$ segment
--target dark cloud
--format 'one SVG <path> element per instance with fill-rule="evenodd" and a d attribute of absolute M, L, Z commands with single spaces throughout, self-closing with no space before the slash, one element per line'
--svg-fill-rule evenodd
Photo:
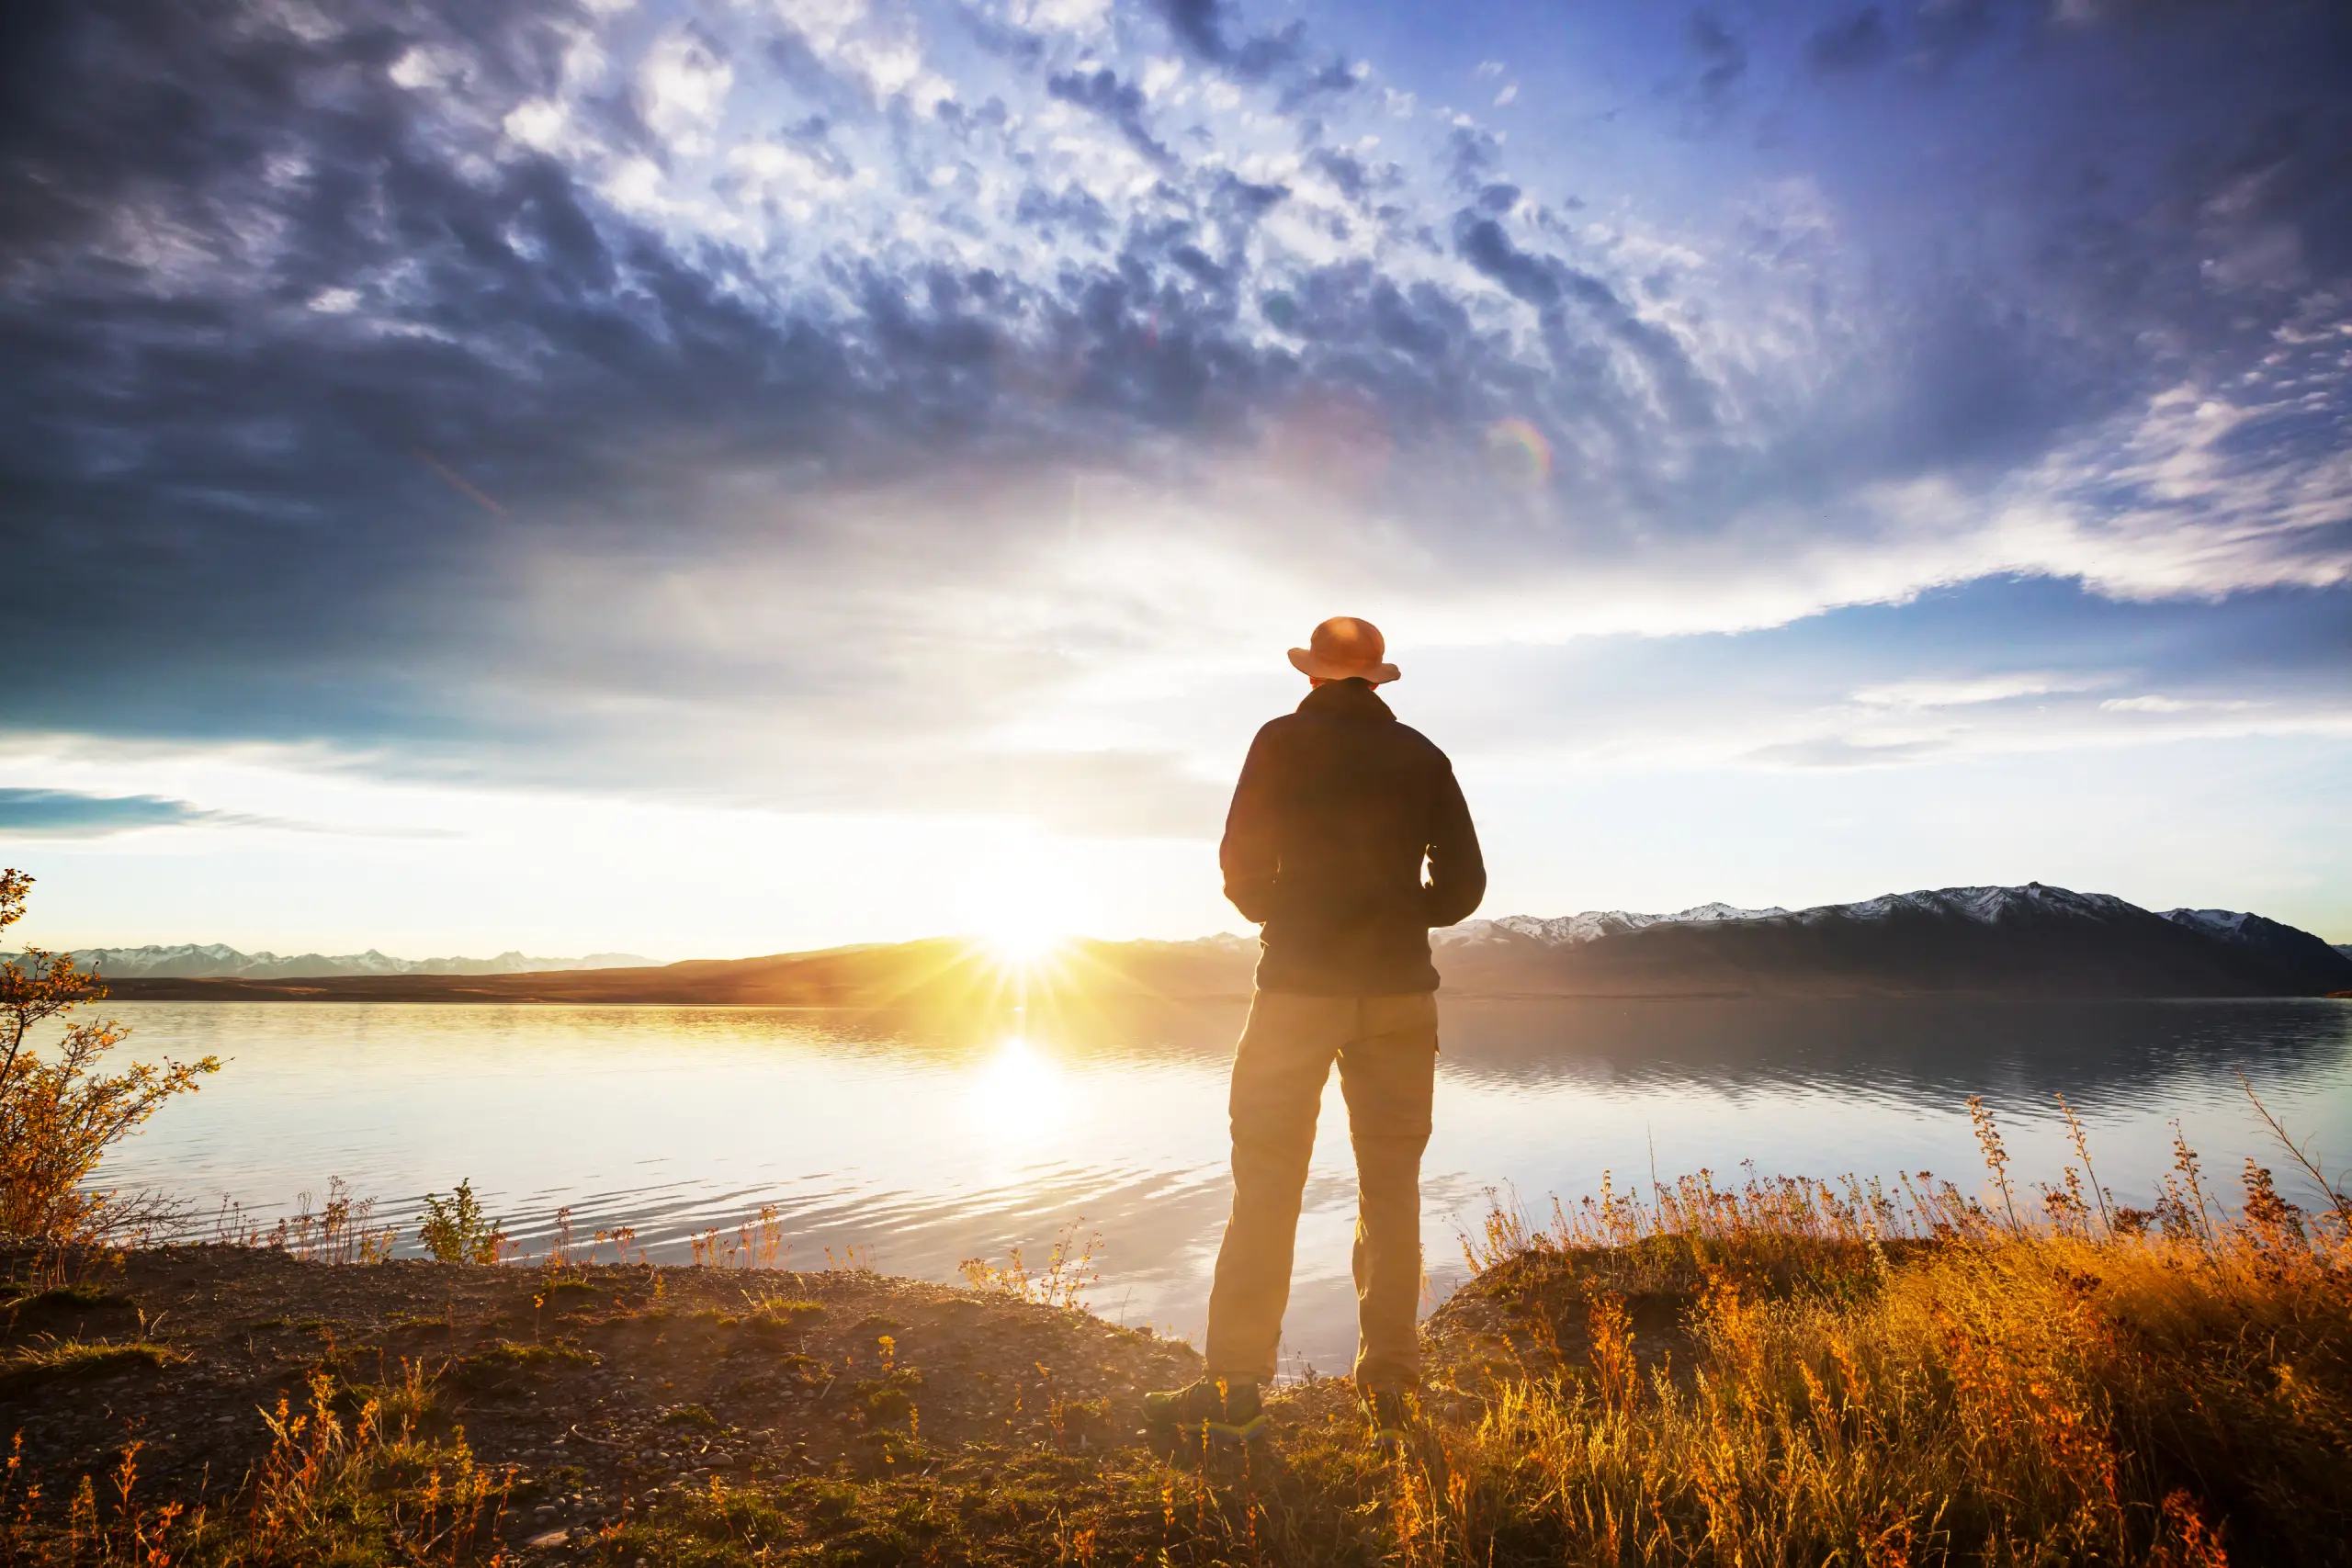
<path fill-rule="evenodd" d="M 1861 7 L 1815 29 L 1806 42 L 1807 58 L 1816 69 L 1827 72 L 1858 70 L 1885 60 L 1892 51 L 1892 38 L 1881 8 L 1874 5 Z"/>
<path fill-rule="evenodd" d="M 1699 80 L 1702 96 L 1710 101 L 1720 99 L 1746 74 L 1749 54 L 1744 42 L 1730 32 L 1713 11 L 1702 10 L 1692 15 L 1690 26 L 1690 45 L 1704 62 Z"/>
<path fill-rule="evenodd" d="M 1285 88 L 1279 101 L 1280 107 L 1284 113 L 1295 112 L 1317 99 L 1350 93 L 1359 85 L 1355 69 L 1343 60 L 1332 59 L 1320 68 L 1301 75 Z"/>
<path fill-rule="evenodd" d="M 149 795 L 106 796 L 58 790 L 0 787 L 0 832 L 49 837 L 99 837 L 149 828 L 196 824 L 218 820 L 220 814 L 199 809 L 187 802 Z"/>
<path fill-rule="evenodd" d="M 1099 115 L 1118 128 L 1129 143 L 1151 161 L 1164 168 L 1173 168 L 1177 160 L 1169 148 L 1150 134 L 1144 122 L 1146 101 L 1139 86 L 1123 81 L 1106 66 L 1090 73 L 1068 73 L 1050 76 L 1046 87 L 1051 96 Z"/>
<path fill-rule="evenodd" d="M 1473 127 L 1458 126 L 1450 134 L 1451 180 L 1456 189 L 1467 192 L 1476 189 L 1500 164 L 1502 143 L 1492 132 Z"/>
<path fill-rule="evenodd" d="M 1631 455 L 1641 443 L 1633 423 L 1645 406 L 1662 412 L 1681 437 L 1701 436 L 1714 422 L 1712 391 L 1674 335 L 1638 317 L 1606 281 L 1554 257 L 1520 249 L 1495 219 L 1474 209 L 1455 215 L 1455 248 L 1469 265 L 1539 310 L 1555 370 L 1577 410 L 1586 411 L 1597 426 Z M 1595 329 L 1623 353 L 1602 359 L 1590 353 L 1589 329 Z"/>
<path fill-rule="evenodd" d="M 1327 148 L 1317 148 L 1307 156 L 1308 164 L 1325 175 L 1349 201 L 1363 202 L 1374 188 L 1374 175 L 1361 159 L 1350 153 Z"/>
<path fill-rule="evenodd" d="M 1947 73 L 1973 52 L 2002 45 L 2016 54 L 2066 45 L 2070 37 L 2130 22 L 2117 14 L 2070 17 L 2049 0 L 1940 0 L 1935 4 L 1896 8 L 1873 5 L 1843 10 L 1813 29 L 1806 40 L 1806 59 L 1815 69 L 1826 73 L 1860 71 L 1896 61 L 1914 74 L 1935 76 Z"/>
<path fill-rule="evenodd" d="M 2346 440 L 2335 320 L 2310 303 L 2352 274 L 2344 107 L 2323 90 L 2346 28 L 2304 10 L 2280 38 L 2229 39 L 2195 17 L 2104 23 L 2019 56 L 1997 107 L 1956 116 L 1957 80 L 1885 108 L 1892 130 L 1804 105 L 1788 143 L 1863 232 L 1825 261 L 1825 220 L 1766 210 L 1740 220 L 1741 253 L 1696 262 L 1653 214 L 1611 234 L 1563 218 L 1558 152 L 1464 124 L 1385 140 L 1299 138 L 1344 209 L 1151 118 L 1132 64 L 1001 50 L 1004 92 L 1067 102 L 1105 124 L 1100 159 L 1121 172 L 1092 184 L 1015 139 L 1002 101 L 948 100 L 925 125 L 808 38 L 696 44 L 766 91 L 758 135 L 807 167 L 807 186 L 778 189 L 735 167 L 713 185 L 735 224 L 703 228 L 616 197 L 608 172 L 502 137 L 506 115 L 560 86 L 578 11 L 536 5 L 331 6 L 313 32 L 143 0 L 10 9 L 0 72 L 0 536 L 31 592 L 13 604 L 7 726 L 398 745 L 484 772 L 715 773 L 614 717 L 695 701 L 847 730 L 913 721 L 966 735 L 1006 719 L 1026 678 L 1082 664 L 1003 654 L 1001 689 L 947 692 L 908 673 L 902 645 L 944 636 L 916 609 L 889 623 L 886 592 L 979 592 L 1071 527 L 1069 475 L 1114 474 L 1175 494 L 1272 449 L 1298 410 L 1340 408 L 1388 455 L 1373 482 L 1400 558 L 1430 560 L 1432 587 L 1634 557 L 1645 540 L 1731 540 L 1748 508 L 1788 508 L 1820 537 L 1869 531 L 1856 492 L 1916 480 L 1987 488 L 2176 383 L 2220 387 L 2253 411 L 2212 450 L 2247 473 L 2294 473 Z M 1223 7 L 1185 0 L 1161 12 L 1185 49 L 1277 105 L 1368 114 L 1296 28 L 1252 36 Z M 967 177 L 916 184 L 979 159 L 1001 179 L 1023 246 L 933 243 L 828 223 L 845 205 L 901 206 L 971 240 Z M 788 561 L 775 607 L 747 622 L 695 603 L 696 573 L 752 549 Z M 661 162 L 641 83 L 573 102 L 584 130 Z M 1555 446 L 1555 470 L 1532 487 L 1497 476 L 1484 437 L 1506 414 L 1533 423 Z M 1700 14 L 1687 41 L 1726 95 L 1773 41 Z M 1974 164 L 1926 179 L 1867 161 L 1952 128 Z M 2154 130 L 2132 101 L 2074 90 L 2091 68 L 2183 94 Z M 1312 556 L 1306 527 L 1254 521 L 1218 547 Z M 1267 235 L 1294 221 L 1336 236 L 1330 254 L 1272 264 Z M 2149 479 L 2091 478 L 2103 504 L 2170 505 Z M 609 570 L 620 582 L 577 628 L 578 578 Z M 401 62 L 447 56 L 446 82 L 401 87 Z"/>
<path fill-rule="evenodd" d="M 1261 81 L 1297 61 L 1304 50 L 1305 25 L 1295 22 L 1278 32 L 1231 38 L 1228 8 L 1219 0 L 1152 0 L 1175 38 L 1194 58 L 1216 66 L 1245 81 Z M 1340 85 L 1352 85 L 1351 76 Z"/>

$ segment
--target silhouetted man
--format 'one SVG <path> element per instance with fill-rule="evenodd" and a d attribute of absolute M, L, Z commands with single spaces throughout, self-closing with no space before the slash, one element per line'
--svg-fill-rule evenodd
<path fill-rule="evenodd" d="M 1376 627 L 1344 615 L 1325 621 L 1290 658 L 1313 688 L 1295 712 L 1265 724 L 1252 743 L 1233 797 L 1220 854 L 1227 896 L 1262 931 L 1254 999 L 1234 1063 L 1229 1102 L 1235 1195 L 1210 1297 L 1204 1379 L 1183 1389 L 1147 1396 L 1147 1415 L 1227 1441 L 1250 1441 L 1265 1430 L 1259 1384 L 1272 1380 L 1319 1100 L 1333 1063 L 1339 1066 L 1359 1176 L 1359 1214 L 1352 1262 L 1359 1303 L 1359 1347 L 1353 1375 L 1380 1442 L 1402 1438 L 1419 1382 L 1419 1164 L 1430 1132 L 1438 1023 L 1428 930 L 1465 919 L 1483 898 L 1486 876 L 1475 829 L 1447 757 L 1419 733 L 1397 721 L 1374 688 L 1398 678 Z"/>

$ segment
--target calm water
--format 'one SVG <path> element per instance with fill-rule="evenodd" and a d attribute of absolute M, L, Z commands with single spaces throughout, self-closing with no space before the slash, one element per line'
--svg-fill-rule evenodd
<path fill-rule="evenodd" d="M 947 1280 L 961 1258 L 1041 1246 L 1079 1215 L 1102 1236 L 1097 1310 L 1199 1337 L 1210 1267 L 1226 1208 L 1224 1075 L 1241 1006 L 1155 1010 L 1050 1023 L 1007 1012 L 947 1027 L 795 1010 L 146 1003 L 116 1008 L 146 1051 L 220 1055 L 228 1065 L 198 1098 L 170 1107 L 111 1164 L 112 1179 L 214 1205 L 226 1194 L 265 1217 L 338 1175 L 410 1231 L 420 1194 L 467 1179 L 529 1247 L 565 1204 L 580 1235 L 627 1224 L 655 1258 L 684 1258 L 687 1234 L 776 1206 L 798 1267 L 854 1246 L 884 1270 Z M 2024 1179 L 2055 1174 L 2064 1154 L 2050 1096 L 2064 1090 L 2089 1123 L 2101 1177 L 2128 1202 L 2153 1191 L 2177 1117 L 2211 1173 L 2233 1174 L 2248 1152 L 2274 1164 L 2231 1073 L 2242 1067 L 2278 1113 L 2336 1163 L 2352 1157 L 2352 1004 L 2331 1002 L 2089 1004 L 1464 1002 L 1446 1003 L 1435 1134 L 1426 1163 L 1425 1240 L 1439 1296 L 1462 1277 L 1457 1232 L 1475 1225 L 1496 1189 L 1537 1208 L 1594 1190 L 1607 1170 L 1622 1187 L 1699 1168 L 1819 1175 L 1931 1170 L 1973 1187 L 1981 1175 L 1962 1101 L 1981 1092 L 2000 1112 Z M 1351 1173 L 1336 1081 L 1327 1097 L 1302 1231 L 1287 1348 L 1294 1363 L 1341 1368 L 1352 1345 Z"/>

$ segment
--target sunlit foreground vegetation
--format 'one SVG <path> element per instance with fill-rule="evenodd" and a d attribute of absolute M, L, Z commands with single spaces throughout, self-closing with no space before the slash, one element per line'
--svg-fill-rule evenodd
<path fill-rule="evenodd" d="M 2043 1197 L 2041 1224 L 2027 1224 L 2004 1180 L 1998 1136 L 1981 1121 L 2001 1201 L 1991 1211 L 1946 1186 L 1841 1190 L 1792 1180 L 1727 1190 L 1694 1177 L 1644 1202 L 1605 1195 L 1539 1229 L 1498 1209 L 1471 1252 L 1477 1278 L 1433 1323 L 1429 1426 L 1416 1450 L 1393 1460 L 1369 1452 L 1342 1388 L 1317 1382 L 1281 1399 L 1273 1451 L 1226 1463 L 1127 1450 L 1091 1461 L 1045 1453 L 933 1452 L 910 1440 L 876 1475 L 697 1498 L 669 1519 L 620 1531 L 616 1554 L 718 1562 L 795 1548 L 861 1561 L 1512 1563 L 2344 1562 L 2352 1533 L 2352 1278 L 2344 1270 L 2345 1202 L 2311 1216 L 2280 1200 L 2267 1174 L 2251 1168 L 2234 1216 L 2211 1202 L 2188 1150 L 2155 1212 L 2123 1212 L 2081 1173 Z"/>
<path fill-rule="evenodd" d="M 1396 1564 L 2346 1563 L 2352 1550 L 2352 1201 L 2273 1124 L 2324 1202 L 2306 1213 L 2250 1161 L 2225 1201 L 2184 1144 L 2153 1208 L 2122 1208 L 2097 1180 L 2084 1138 L 2059 1183 L 2021 1198 L 1991 1118 L 1975 1106 L 1990 1180 L 1980 1199 L 1922 1174 L 1887 1185 L 1776 1180 L 1722 1189 L 1705 1172 L 1635 1199 L 1608 1191 L 1541 1222 L 1499 1207 L 1465 1247 L 1474 1278 L 1430 1318 L 1423 1429 L 1402 1453 L 1372 1451 L 1345 1384 L 1310 1378 L 1272 1399 L 1273 1441 L 1236 1456 L 1145 1440 L 1136 1427 L 1142 1379 L 1188 1365 L 1182 1348 L 1082 1317 L 1083 1253 L 1057 1247 L 1043 1268 L 969 1266 L 967 1300 L 1020 1303 L 980 1332 L 996 1362 L 918 1365 L 872 1301 L 921 1293 L 853 1268 L 835 1274 L 862 1315 L 812 1338 L 828 1308 L 747 1283 L 785 1275 L 775 1215 L 697 1241 L 694 1269 L 587 1264 L 566 1247 L 524 1260 L 466 1186 L 430 1200 L 417 1240 L 440 1264 L 388 1263 L 392 1239 L 347 1192 L 272 1231 L 230 1224 L 209 1257 L 316 1269 L 342 1303 L 379 1294 L 372 1319 L 421 1348 L 368 1364 L 328 1337 L 288 1396 L 254 1408 L 225 1366 L 207 1366 L 187 1347 L 288 1325 L 159 1320 L 107 1286 L 141 1212 L 90 1185 L 102 1152 L 217 1064 L 107 1068 L 114 1026 L 76 1027 L 46 1054 L 27 1034 L 88 993 L 68 963 L 0 973 L 0 1230 L 15 1277 L 0 1310 L 0 1413 L 18 1420 L 103 1395 L 120 1433 L 110 1465 L 70 1477 L 40 1472 L 20 1434 L 0 1476 L 0 1561 L 115 1565 L 486 1562 Z M 701 1466 L 548 1521 L 546 1449 L 492 1454 L 467 1438 L 545 1416 L 595 1443 L 560 1401 L 591 1393 L 564 1376 L 683 1378 L 687 1356 L 755 1369 L 734 1393 L 824 1413 L 825 1457 L 796 1440 L 776 1459 L 702 1404 L 639 1404 L 636 1443 L 683 1424 L 744 1460 L 732 1478 Z M 145 1433 L 197 1423 L 260 1426 L 257 1461 L 190 1498 L 141 1479 Z M 733 1291 L 684 1314 L 663 1304 L 668 1280 Z M 447 1283 L 439 1317 L 389 1308 Z M 24 878 L 0 878 L 0 927 L 21 909 Z M 1069 1397 L 1086 1356 L 1126 1359 Z M 460 1280 L 481 1310 L 461 1344 Z M 603 1303 L 594 1325 L 566 1325 L 580 1302 Z"/>
<path fill-rule="evenodd" d="M 319 1374 L 304 1402 L 264 1413 L 275 1443 L 236 1497 L 194 1512 L 141 1496 L 135 1452 L 65 1500 L 9 1497 L 4 1540 L 12 1559 L 117 1563 L 380 1562 L 549 1560 L 605 1562 L 1735 1563 L 2330 1563 L 2346 1562 L 2352 1525 L 2352 1305 L 2344 1197 L 2306 1213 L 2251 1166 L 2225 1207 L 2187 1148 L 2153 1211 L 2120 1209 L 2082 1167 L 2029 1203 L 2010 1189 L 1996 1132 L 1980 1119 L 1994 1179 L 1983 1201 L 1924 1179 L 1875 1187 L 1688 1179 L 1641 1200 L 1604 1193 L 1541 1224 L 1498 1208 L 1468 1247 L 1476 1275 L 1432 1320 L 1426 1430 L 1401 1456 L 1370 1451 L 1343 1384 L 1315 1379 L 1280 1394 L 1269 1447 L 1233 1457 L 1135 1442 L 1132 1409 L 1061 1412 L 1025 1436 L 942 1438 L 923 1410 L 947 1385 L 893 1361 L 888 1339 L 858 1388 L 865 1435 L 852 1456 L 819 1473 L 741 1483 L 713 1478 L 534 1550 L 505 1517 L 507 1478 L 471 1450 L 445 1404 L 448 1379 L 420 1364 L 373 1386 Z M 1069 1301 L 1068 1258 L 1043 1272 L 975 1267 L 975 1291 Z"/>

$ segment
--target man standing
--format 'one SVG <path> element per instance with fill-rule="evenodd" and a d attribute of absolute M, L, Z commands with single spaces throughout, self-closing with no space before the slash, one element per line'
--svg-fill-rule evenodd
<path fill-rule="evenodd" d="M 1376 627 L 1346 615 L 1323 622 L 1290 658 L 1313 688 L 1295 712 L 1266 723 L 1252 743 L 1233 797 L 1220 854 L 1226 895 L 1262 932 L 1255 996 L 1234 1063 L 1229 1104 L 1235 1193 L 1210 1300 L 1204 1378 L 1184 1389 L 1146 1396 L 1147 1416 L 1227 1441 L 1250 1441 L 1265 1431 L 1259 1384 L 1272 1380 L 1321 1090 L 1337 1062 L 1360 1179 L 1353 1269 L 1360 1310 L 1355 1380 L 1380 1442 L 1402 1439 L 1419 1380 L 1419 1164 L 1429 1135 L 1438 1030 L 1428 930 L 1465 919 L 1480 903 L 1487 880 L 1476 832 L 1447 757 L 1419 733 L 1398 722 L 1374 688 L 1398 678 Z"/>

